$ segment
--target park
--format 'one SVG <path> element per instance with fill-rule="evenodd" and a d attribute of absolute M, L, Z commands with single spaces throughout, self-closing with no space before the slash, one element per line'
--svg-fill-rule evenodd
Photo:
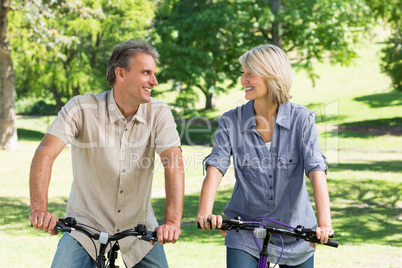
<path fill-rule="evenodd" d="M 320 268 L 339 267 L 380 267 L 384 268 L 401 267 L 402 229 L 402 94 L 391 76 L 382 69 L 382 57 L 393 28 L 388 25 L 376 25 L 370 32 L 370 38 L 361 38 L 354 43 L 353 53 L 345 54 L 338 53 L 339 58 L 329 56 L 331 51 L 308 50 L 317 57 L 294 63 L 294 82 L 290 92 L 293 97 L 290 101 L 305 106 L 315 113 L 321 149 L 328 159 L 329 169 L 327 177 L 331 206 L 332 227 L 335 231 L 335 240 L 339 241 L 339 248 L 332 248 L 318 245 L 315 255 L 315 265 Z M 0 150 L 0 267 L 50 267 L 51 262 L 61 234 L 53 237 L 30 227 L 29 173 L 31 161 L 37 147 L 56 115 L 60 105 L 77 90 L 82 94 L 89 92 L 94 88 L 105 90 L 104 74 L 97 69 L 89 71 L 90 65 L 81 66 L 75 74 L 51 70 L 51 66 L 61 68 L 62 57 L 52 61 L 48 60 L 56 55 L 45 55 L 37 60 L 40 64 L 23 66 L 18 60 L 28 61 L 29 55 L 22 56 L 17 47 L 29 49 L 28 36 L 9 38 L 14 43 L 12 52 L 19 57 L 12 60 L 17 72 L 17 96 L 15 101 L 18 147 L 13 150 Z M 171 31 L 171 27 L 180 27 L 169 21 L 169 27 L 163 28 L 161 20 L 152 23 L 160 37 L 150 36 L 156 39 L 168 37 L 166 46 L 156 45 L 161 55 L 161 82 L 152 93 L 153 97 L 171 105 L 182 144 L 186 184 L 183 216 L 181 225 L 182 233 L 177 243 L 164 245 L 170 267 L 225 267 L 225 252 L 224 239 L 217 230 L 207 232 L 197 229 L 196 222 L 201 187 L 204 177 L 202 161 L 211 151 L 217 124 L 217 118 L 225 112 L 245 103 L 244 92 L 239 82 L 240 70 L 214 69 L 220 62 L 211 61 L 192 69 L 194 74 L 211 64 L 211 73 L 224 73 L 213 84 L 206 73 L 199 86 L 194 83 L 178 65 L 192 65 L 184 60 L 189 56 L 200 63 L 216 40 L 211 40 L 199 48 L 203 50 L 199 55 L 193 47 L 180 50 L 168 49 L 174 44 L 176 31 Z M 71 148 L 67 146 L 54 163 L 49 191 L 48 210 L 60 217 L 64 217 L 72 181 Z M 156 165 L 152 193 L 152 205 L 158 221 L 163 222 L 165 206 L 163 167 Z M 213 213 L 221 215 L 232 193 L 234 182 L 234 169 L 230 168 L 218 189 Z M 107 32 L 109 42 L 131 37 L 138 38 L 149 32 L 143 22 L 137 22 L 144 30 L 132 36 L 123 28 L 119 37 Z M 98 47 L 98 65 L 103 63 L 107 52 L 111 52 L 114 44 L 106 43 Z M 177 14 L 155 8 L 155 18 L 169 18 L 173 16 L 184 25 L 186 21 Z M 95 19 L 87 22 L 93 32 L 99 29 L 95 21 L 107 20 L 98 13 L 91 13 Z M 21 15 L 13 14 L 14 24 L 9 17 L 10 33 L 15 34 Z M 51 83 L 60 89 L 60 100 L 56 99 L 49 88 L 44 88 Z M 249 43 L 240 48 L 232 47 L 225 52 L 239 56 L 243 48 L 254 45 Z M 141 12 L 152 6 L 151 1 L 143 1 L 136 11 Z M 187 37 L 199 41 L 205 37 L 200 36 L 195 31 Z M 32 53 L 40 54 L 47 48 L 38 46 L 32 48 Z M 239 37 L 227 34 L 225 46 Z M 227 24 L 222 24 L 221 28 L 229 32 L 236 32 Z M 306 179 L 307 188 L 312 199 L 311 183 Z M 301 49 L 289 53 L 298 59 Z M 77 62 L 66 60 L 70 66 L 79 66 Z M 222 21 L 234 19 L 221 14 Z M 70 13 L 66 17 L 70 19 L 78 14 Z M 353 54 L 353 58 L 342 63 L 344 59 Z M 83 30 L 82 25 L 70 23 Z M 291 46 L 283 40 L 283 47 Z M 257 38 L 249 42 L 262 42 Z M 193 19 L 202 19 L 200 14 Z M 240 31 L 251 31 L 243 27 Z M 43 16 L 44 22 L 50 17 Z"/>

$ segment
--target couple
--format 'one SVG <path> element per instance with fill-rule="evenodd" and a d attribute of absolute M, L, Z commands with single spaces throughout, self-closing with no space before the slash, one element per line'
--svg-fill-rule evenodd
<path fill-rule="evenodd" d="M 168 267 L 163 244 L 176 242 L 181 234 L 180 226 L 184 199 L 184 173 L 180 140 L 173 117 L 167 105 L 150 97 L 152 88 L 158 84 L 156 77 L 156 62 L 159 56 L 155 48 L 143 41 L 129 41 L 115 46 L 110 58 L 107 70 L 107 82 L 113 89 L 96 95 L 89 94 L 72 98 L 61 110 L 38 147 L 32 160 L 30 176 L 31 213 L 29 217 L 33 227 L 53 235 L 57 217 L 47 210 L 48 191 L 53 163 L 67 144 L 71 144 L 73 172 L 73 181 L 65 215 L 75 217 L 78 221 L 112 234 L 132 227 L 140 223 L 157 232 L 158 242 L 153 245 L 130 237 L 119 242 L 123 259 L 127 267 Z M 288 58 L 280 48 L 272 45 L 266 45 L 252 49 L 239 58 L 242 68 L 241 82 L 245 90 L 246 104 L 224 114 L 220 119 L 212 152 L 206 159 L 207 174 L 203 183 L 197 220 L 205 231 L 222 225 L 222 216 L 211 215 L 217 188 L 233 157 L 236 181 L 232 197 L 225 210 L 226 217 L 240 216 L 246 221 L 258 216 L 270 217 L 288 224 L 316 225 L 315 216 L 308 197 L 303 172 L 309 177 L 313 186 L 318 220 L 317 237 L 326 242 L 332 233 L 328 192 L 326 182 L 327 165 L 318 145 L 314 114 L 304 107 L 289 102 L 292 72 Z M 90 240 L 78 232 L 64 233 L 59 244 L 51 267 L 94 267 L 96 253 Z M 227 257 L 228 267 L 257 267 L 258 253 L 251 236 L 244 236 L 241 232 L 226 235 Z M 159 155 L 163 164 L 165 175 L 166 205 L 164 223 L 159 226 L 150 203 L 155 151 Z M 280 267 L 313 267 L 314 246 L 302 241 L 285 241 L 287 250 L 281 260 Z M 283 165 L 261 165 L 256 162 L 238 161 L 243 157 L 280 159 Z M 278 252 L 270 252 L 270 257 L 279 258 Z M 141 161 L 145 159 L 149 160 L 146 168 Z M 211 218 L 211 223 L 205 223 L 207 218 Z"/>

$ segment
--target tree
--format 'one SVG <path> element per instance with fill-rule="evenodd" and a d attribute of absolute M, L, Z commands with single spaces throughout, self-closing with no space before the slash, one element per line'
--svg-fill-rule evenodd
<path fill-rule="evenodd" d="M 317 77 L 312 64 L 314 60 L 322 61 L 324 59 L 329 58 L 332 63 L 337 63 L 345 65 L 349 65 L 356 56 L 354 45 L 366 34 L 368 29 L 372 26 L 372 19 L 370 15 L 370 11 L 363 0 L 335 0 L 331 1 L 323 0 L 308 0 L 304 1 L 294 0 L 264 0 L 260 1 L 255 1 L 255 6 L 248 12 L 252 15 L 250 20 L 255 22 L 259 37 L 259 43 L 264 43 L 268 42 L 277 45 L 287 52 L 294 64 L 299 69 L 305 69 L 308 73 L 313 83 L 315 78 Z"/>
<path fill-rule="evenodd" d="M 159 7 L 155 17 L 155 31 L 160 37 L 160 41 L 155 44 L 161 55 L 161 71 L 159 78 L 163 83 L 173 78 L 173 88 L 180 90 L 179 100 L 186 99 L 187 105 L 191 105 L 191 99 L 195 100 L 193 88 L 198 88 L 206 97 L 205 109 L 214 109 L 216 94 L 226 90 L 220 85 L 226 81 L 231 81 L 230 87 L 234 86 L 237 81 L 240 68 L 237 60 L 242 52 L 242 46 L 239 42 L 243 42 L 242 38 L 246 33 L 239 31 L 243 22 L 246 26 L 247 18 L 242 16 L 238 5 L 233 5 L 232 1 L 213 1 L 203 0 L 199 1 L 191 0 L 187 1 L 164 1 Z M 182 107 L 187 106 L 183 103 Z"/>
<path fill-rule="evenodd" d="M 181 92 L 191 92 L 195 86 L 200 88 L 207 98 L 206 109 L 214 108 L 209 104 L 208 96 L 215 92 L 226 91 L 221 87 L 216 87 L 217 82 L 221 83 L 227 79 L 231 80 L 231 87 L 238 80 L 240 68 L 236 60 L 245 52 L 255 46 L 269 43 L 277 45 L 287 52 L 296 68 L 306 70 L 313 82 L 316 77 L 312 64 L 314 60 L 321 60 L 328 58 L 334 63 L 349 64 L 356 55 L 354 45 L 365 33 L 367 28 L 371 27 L 372 20 L 368 8 L 363 0 L 335 0 L 331 1 L 323 0 L 271 0 L 201 1 L 183 0 L 181 1 L 164 1 L 158 10 L 155 19 L 155 28 L 160 37 L 159 49 L 162 55 L 162 73 L 170 76 L 176 83 L 184 86 Z"/>
<path fill-rule="evenodd" d="M 16 85 L 15 78 L 11 56 L 10 47 L 8 37 L 8 13 L 10 9 L 10 4 L 8 0 L 0 0 L 0 77 L 0 149 L 13 150 L 17 148 L 17 135 L 15 110 L 14 106 Z"/>
<path fill-rule="evenodd" d="M 402 15 L 401 4 L 399 0 L 391 0 L 387 1 L 375 0 L 365 0 L 370 7 L 376 19 L 382 19 L 386 24 L 390 26 L 391 34 L 387 42 L 387 46 L 382 51 L 383 53 L 381 67 L 382 71 L 391 77 L 393 87 L 399 91 L 402 91 Z"/>
<path fill-rule="evenodd" d="M 152 20 L 154 7 L 151 0 L 138 1 L 124 0 L 104 0 L 100 1 L 88 0 L 64 0 L 54 1 L 38 0 L 25 3 L 19 13 L 13 16 L 13 24 L 11 28 L 14 54 L 14 59 L 16 63 L 17 91 L 19 97 L 30 95 L 41 96 L 52 96 L 59 110 L 72 96 L 92 92 L 99 92 L 109 89 L 105 77 L 108 60 L 113 47 L 118 43 L 132 39 L 142 38 L 148 34 L 147 29 Z"/>
<path fill-rule="evenodd" d="M 388 44 L 386 48 L 382 49 L 383 54 L 381 66 L 382 71 L 386 73 L 391 78 L 392 82 L 392 86 L 398 91 L 402 91 L 402 34 L 401 29 L 402 25 L 399 22 L 399 29 L 395 30 L 395 31 L 388 40 Z"/>

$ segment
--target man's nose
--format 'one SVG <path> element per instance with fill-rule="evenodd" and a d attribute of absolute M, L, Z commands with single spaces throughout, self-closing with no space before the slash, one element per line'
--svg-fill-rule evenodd
<path fill-rule="evenodd" d="M 153 75 L 151 80 L 151 84 L 155 86 L 158 85 L 158 82 L 155 75 Z"/>

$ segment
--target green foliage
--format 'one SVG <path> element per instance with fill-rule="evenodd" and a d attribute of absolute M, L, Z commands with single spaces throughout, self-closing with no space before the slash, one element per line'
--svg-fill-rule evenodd
<path fill-rule="evenodd" d="M 81 0 L 77 1 L 67 0 L 51 1 L 40 0 L 36 1 L 22 2 L 20 10 L 14 12 L 10 17 L 10 37 L 13 50 L 13 60 L 16 72 L 17 82 L 17 93 L 19 98 L 29 95 L 40 96 L 53 96 L 59 109 L 72 96 L 89 92 L 100 92 L 108 89 L 105 77 L 107 65 L 111 51 L 116 44 L 131 39 L 144 38 L 154 12 L 154 6 L 151 1 L 109 0 L 96 1 L 92 0 Z"/>
<path fill-rule="evenodd" d="M 17 101 L 16 102 L 16 114 L 21 115 L 56 115 L 58 111 L 56 105 L 53 103 L 51 103 L 40 98 L 24 98 Z"/>
<path fill-rule="evenodd" d="M 247 25 L 247 18 L 243 17 L 238 5 L 234 4 L 230 1 L 166 1 L 161 3 L 155 16 L 155 30 L 160 39 L 156 46 L 161 55 L 161 72 L 158 77 L 162 83 L 174 78 L 172 89 L 178 90 L 186 97 L 193 96 L 193 91 L 195 87 L 202 91 L 207 100 L 206 108 L 213 108 L 213 104 L 208 104 L 215 94 L 227 90 L 219 85 L 225 81 L 231 81 L 229 88 L 233 87 L 237 81 L 240 68 L 237 58 L 243 53 L 241 42 L 245 34 L 241 31 L 242 25 Z M 196 101 L 193 97 L 187 102 Z"/>
<path fill-rule="evenodd" d="M 382 71 L 391 77 L 392 82 L 392 86 L 399 91 L 402 91 L 402 21 L 402 6 L 400 0 L 391 0 L 387 1 L 375 0 L 366 0 L 372 11 L 375 18 L 379 18 L 383 20 L 390 26 L 391 30 L 391 35 L 387 43 L 387 47 L 382 50 L 383 54 L 382 59 L 382 63 L 380 64 Z"/>
<path fill-rule="evenodd" d="M 162 82 L 173 79 L 173 88 L 178 88 L 186 95 L 196 87 L 202 90 L 207 100 L 215 93 L 224 92 L 233 87 L 239 77 L 240 67 L 237 59 L 249 49 L 262 44 L 272 43 L 283 48 L 295 64 L 296 69 L 305 69 L 313 83 L 317 77 L 312 64 L 314 60 L 330 59 L 332 63 L 340 63 L 348 66 L 356 56 L 355 45 L 359 39 L 367 36 L 367 31 L 372 25 L 373 21 L 369 9 L 363 0 L 352 1 L 338 0 L 334 1 L 318 0 L 302 1 L 298 0 L 270 1 L 263 0 L 207 1 L 193 1 L 183 0 L 181 1 L 163 1 L 158 8 L 155 19 L 155 30 L 161 40 L 156 44 L 161 54 L 162 69 L 160 78 Z M 231 82 L 227 87 L 220 86 L 224 80 Z"/>
<path fill-rule="evenodd" d="M 389 75 L 392 80 L 392 85 L 397 91 L 402 91 L 402 33 L 399 27 L 399 31 L 397 28 L 393 36 L 389 39 L 387 43 L 388 43 L 387 47 L 382 50 L 383 54 L 381 66 L 382 71 Z M 402 27 L 402 22 L 400 24 Z"/>
<path fill-rule="evenodd" d="M 255 1 L 256 4 L 252 7 L 253 11 L 248 11 L 252 15 L 250 19 L 256 26 L 256 30 L 257 44 L 273 43 L 283 48 L 297 65 L 294 66 L 298 69 L 303 69 L 307 71 L 312 82 L 317 77 L 312 64 L 313 60 L 322 60 L 328 57 L 332 63 L 339 63 L 343 65 L 349 65 L 356 56 L 355 47 L 356 43 L 369 32 L 367 30 L 372 26 L 372 19 L 370 15 L 370 11 L 363 0 L 352 1 L 338 0 L 333 1 L 321 0 L 300 1 L 296 0 L 282 1 L 282 5 L 276 15 L 266 9 L 274 10 L 272 5 L 267 5 L 267 1 Z M 279 41 L 274 39 L 272 33 L 278 30 L 281 37 Z M 278 26 L 272 22 L 279 22 Z"/>

